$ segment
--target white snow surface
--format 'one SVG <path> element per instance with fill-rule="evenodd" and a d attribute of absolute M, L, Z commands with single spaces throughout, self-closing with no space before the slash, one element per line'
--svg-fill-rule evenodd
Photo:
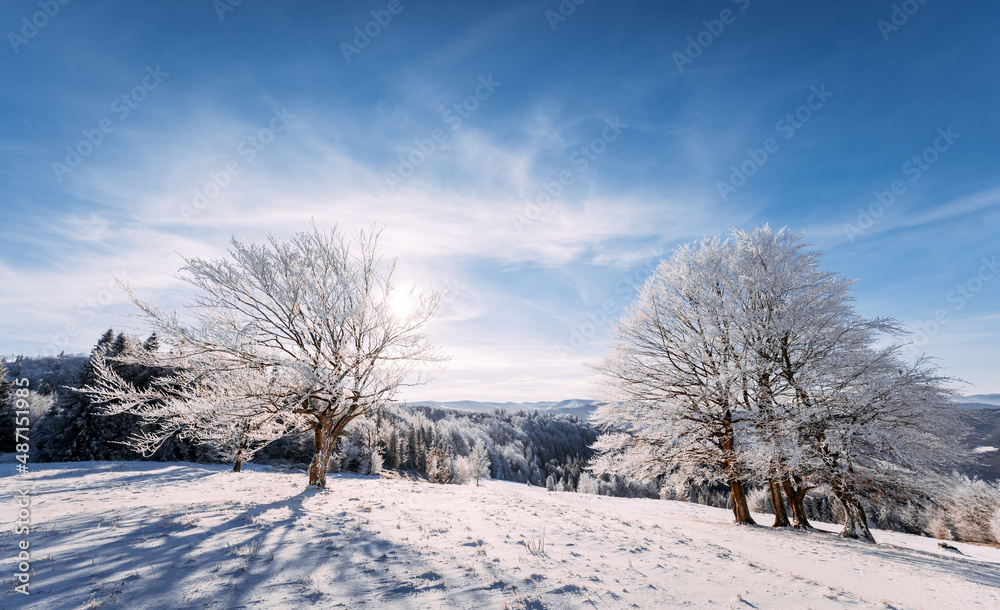
<path fill-rule="evenodd" d="M 838 537 L 835 526 L 818 524 L 825 531 L 805 532 L 767 527 L 774 517 L 754 515 L 763 526 L 734 526 L 731 511 L 672 501 L 600 497 L 495 481 L 457 486 L 389 478 L 331 475 L 327 492 L 307 488 L 306 474 L 250 465 L 237 474 L 225 467 L 177 463 L 90 463 L 34 465 L 31 544 L 33 577 L 30 597 L 15 593 L 11 585 L 19 536 L 13 535 L 14 503 L 8 502 L 0 548 L 4 581 L 0 606 L 37 609 L 118 607 L 133 609 L 192 608 L 676 608 L 1000 608 L 1000 549 L 955 542 L 956 552 L 938 547 L 938 540 L 875 530 L 878 546 Z M 6 499 L 24 482 L 14 477 L 14 464 L 0 464 Z"/>

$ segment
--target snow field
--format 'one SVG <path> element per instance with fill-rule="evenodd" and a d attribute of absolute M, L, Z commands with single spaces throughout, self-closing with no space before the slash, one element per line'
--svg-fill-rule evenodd
<path fill-rule="evenodd" d="M 480 487 L 332 474 L 327 492 L 306 488 L 306 474 L 250 465 L 235 474 L 228 467 L 190 464 L 92 462 L 36 465 L 31 541 L 33 576 L 29 598 L 4 585 L 0 605 L 38 609 L 118 607 L 129 608 L 603 608 L 1000 608 L 1000 549 L 956 543 L 959 553 L 938 548 L 936 540 L 876 530 L 877 547 L 831 534 L 733 525 L 731 511 L 684 503 L 554 492 L 510 482 L 484 481 Z M 6 510 L 0 549 L 5 574 L 13 574 L 17 538 L 11 532 L 14 511 Z M 11 464 L 0 464 L 8 499 L 16 482 Z M 770 524 L 772 517 L 757 514 L 758 523 Z"/>

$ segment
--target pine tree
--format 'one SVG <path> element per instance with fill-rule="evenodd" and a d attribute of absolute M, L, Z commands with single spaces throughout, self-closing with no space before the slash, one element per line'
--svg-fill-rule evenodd
<path fill-rule="evenodd" d="M 0 405 L 5 405 L 10 398 L 13 387 L 13 382 L 7 378 L 7 367 L 0 361 Z"/>
<path fill-rule="evenodd" d="M 16 417 L 14 405 L 13 382 L 7 378 L 7 369 L 0 361 L 0 453 L 13 452 L 16 446 Z"/>
<path fill-rule="evenodd" d="M 154 331 L 147 339 L 142 346 L 143 350 L 150 353 L 154 353 L 158 351 L 160 346 L 158 337 Z"/>
<path fill-rule="evenodd" d="M 142 455 L 121 442 L 141 430 L 141 417 L 128 413 L 105 415 L 103 406 L 92 403 L 90 395 L 76 391 L 63 394 L 53 413 L 45 421 L 45 430 L 40 433 L 36 447 L 39 460 L 46 461 L 130 460 L 144 459 Z M 114 330 L 109 328 L 102 336 L 92 351 L 90 360 L 83 368 L 76 382 L 76 388 L 90 386 L 95 382 L 94 357 L 116 357 L 141 349 L 146 344 L 155 345 L 155 337 L 150 337 L 143 345 L 122 333 L 115 335 Z M 135 387 L 145 387 L 156 373 L 152 368 L 136 365 L 121 365 L 115 371 Z M 192 457 L 189 448 L 171 444 L 156 457 Z"/>
<path fill-rule="evenodd" d="M 384 464 L 386 468 L 395 468 L 399 467 L 399 440 L 397 430 L 393 427 L 390 431 L 385 443 L 386 449 L 384 459 Z M 385 426 L 388 422 L 380 417 L 380 427 Z"/>

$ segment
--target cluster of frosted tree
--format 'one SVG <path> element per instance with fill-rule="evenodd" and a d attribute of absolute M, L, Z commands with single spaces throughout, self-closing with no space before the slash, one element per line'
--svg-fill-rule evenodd
<path fill-rule="evenodd" d="M 333 446 L 329 470 L 375 474 L 384 468 L 423 476 L 432 482 L 461 484 L 482 477 L 526 483 L 556 491 L 578 491 L 603 495 L 656 497 L 657 489 L 619 475 L 594 476 L 584 469 L 599 431 L 593 426 L 572 416 L 494 410 L 484 414 L 428 407 L 393 404 L 349 422 Z M 152 381 L 178 383 L 175 369 L 144 364 L 160 347 L 156 334 L 144 340 L 109 329 L 98 341 L 89 357 L 21 358 L 6 364 L 10 378 L 29 377 L 32 386 L 43 388 L 46 393 L 30 392 L 33 461 L 51 462 L 90 460 L 156 460 L 234 463 L 239 458 L 233 448 L 241 438 L 245 447 L 250 435 L 241 433 L 210 438 L 203 433 L 191 436 L 200 442 L 175 436 L 164 439 L 153 453 L 138 453 L 126 439 L 159 437 L 159 420 L 144 419 L 131 412 L 93 403 L 91 394 L 70 389 L 94 385 L 98 363 L 115 368 L 116 376 L 137 390 L 148 390 Z M 292 429 L 275 440 L 267 437 L 247 449 L 257 460 L 274 464 L 308 464 L 315 453 L 313 434 Z M 0 405 L 10 383 L 0 367 Z M 0 419 L 0 432 L 7 423 L 13 440 L 13 416 Z"/>
<path fill-rule="evenodd" d="M 23 428 L 23 412 L 20 417 L 16 411 L 28 411 L 29 430 L 27 434 L 31 440 L 32 459 L 37 460 L 38 432 L 47 428 L 39 425 L 49 414 L 57 400 L 59 389 L 74 384 L 79 378 L 80 371 L 86 361 L 85 356 L 61 356 L 32 358 L 20 356 L 9 362 L 0 362 L 0 453 L 15 451 L 15 433 L 18 428 Z M 12 393 L 14 380 L 29 380 L 26 387 L 20 382 L 18 389 L 27 390 L 27 395 L 20 398 L 24 401 L 19 408 Z"/>
<path fill-rule="evenodd" d="M 426 382 L 429 366 L 443 361 L 420 330 L 436 310 L 438 295 L 413 292 L 402 296 L 392 280 L 396 260 L 385 260 L 378 246 L 378 230 L 362 231 L 351 241 L 336 231 L 314 228 L 287 241 L 270 234 L 267 243 L 256 244 L 234 236 L 228 259 L 187 258 L 178 276 L 198 291 L 182 315 L 145 302 L 122 283 L 138 311 L 137 317 L 156 333 L 162 346 L 159 351 L 131 352 L 105 358 L 100 352 L 94 360 L 94 381 L 83 390 L 110 415 L 128 413 L 148 424 L 127 440 L 132 449 L 151 455 L 169 439 L 178 438 L 196 445 L 214 447 L 219 454 L 234 462 L 236 470 L 267 444 L 293 430 L 310 429 L 314 440 L 314 453 L 309 472 L 309 483 L 325 489 L 327 468 L 337 439 L 349 423 L 390 403 L 401 386 Z M 143 366 L 168 371 L 140 387 L 118 374 L 121 366 Z M 397 306 L 402 298 L 409 307 Z"/>
<path fill-rule="evenodd" d="M 20 356 L 9 362 L 0 362 L 0 453 L 14 451 L 17 428 L 25 427 L 16 423 L 23 418 L 17 415 L 17 411 L 28 411 L 30 447 L 33 453 L 32 460 L 39 459 L 37 450 L 39 438 L 37 432 L 50 428 L 39 425 L 49 414 L 59 397 L 58 390 L 64 386 L 68 386 L 78 381 L 80 372 L 87 359 L 82 356 L 60 356 L 31 358 Z M 18 408 L 10 393 L 13 380 L 28 380 L 27 386 L 18 388 L 27 391 L 27 395 L 22 398 L 27 404 L 27 409 Z"/>
<path fill-rule="evenodd" d="M 602 453 L 592 464 L 597 471 L 618 472 L 683 488 L 693 483 L 722 483 L 728 486 L 737 523 L 753 523 L 745 495 L 748 484 L 765 485 L 771 497 L 777 526 L 809 527 L 803 501 L 810 488 L 832 492 L 840 505 L 844 536 L 872 540 L 864 510 L 882 501 L 926 492 L 928 476 L 949 470 L 969 457 L 959 447 L 963 432 L 949 404 L 951 396 L 944 379 L 924 357 L 912 364 L 902 359 L 901 326 L 892 319 L 862 317 L 852 308 L 851 280 L 820 268 L 818 252 L 807 250 L 798 235 L 765 227 L 752 232 L 734 231 L 729 240 L 714 239 L 681 247 L 652 274 L 615 328 L 611 353 L 596 367 L 603 377 L 603 399 L 594 420 L 611 428 L 594 446 Z"/>
<path fill-rule="evenodd" d="M 568 415 L 554 415 L 496 410 L 489 413 L 475 413 L 420 406 L 391 405 L 368 417 L 357 419 L 347 426 L 336 447 L 331 469 L 374 474 L 383 468 L 422 474 L 435 483 L 463 483 L 478 477 L 514 481 L 545 487 L 554 491 L 576 491 L 581 482 L 593 493 L 613 494 L 620 488 L 618 495 L 627 495 L 628 485 L 622 478 L 602 480 L 590 476 L 583 468 L 592 454 L 590 446 L 597 438 L 597 429 Z M 292 435 L 274 443 L 260 452 L 257 459 L 302 461 L 312 452 L 311 439 L 303 435 Z"/>
<path fill-rule="evenodd" d="M 880 529 L 928 536 L 940 539 L 984 543 L 1000 543 L 1000 484 L 959 474 L 949 476 L 932 478 L 925 481 L 925 490 L 904 498 L 883 497 L 880 503 L 871 507 L 867 514 L 870 525 Z M 836 522 L 839 512 L 837 499 L 831 494 L 816 490 L 805 498 L 804 505 L 807 515 L 812 519 L 830 523 Z M 749 506 L 757 512 L 770 512 L 774 508 L 767 488 L 754 488 L 749 495 Z M 714 505 L 729 506 L 724 497 L 722 502 Z"/>
<path fill-rule="evenodd" d="M 48 356 L 28 357 L 19 355 L 2 365 L 8 370 L 8 377 L 19 379 L 28 378 L 30 389 L 43 395 L 49 395 L 69 387 L 73 387 L 78 381 L 80 372 L 89 360 L 88 356 L 80 354 L 69 355 L 61 354 L 57 356 Z"/>

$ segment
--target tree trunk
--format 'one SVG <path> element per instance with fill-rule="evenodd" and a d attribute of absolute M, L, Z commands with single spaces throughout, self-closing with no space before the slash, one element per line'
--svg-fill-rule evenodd
<path fill-rule="evenodd" d="M 241 472 L 241 468 L 244 461 L 245 453 L 244 448 L 245 447 L 241 446 L 237 448 L 234 458 L 234 465 L 233 472 L 237 473 Z"/>
<path fill-rule="evenodd" d="M 841 503 L 844 513 L 844 521 L 841 536 L 856 539 L 861 539 L 875 544 L 875 540 L 868 527 L 865 512 L 859 501 L 850 491 L 843 481 L 836 479 L 831 486 L 834 494 Z"/>
<path fill-rule="evenodd" d="M 804 506 L 804 498 L 806 494 L 806 490 L 804 485 L 795 483 L 791 478 L 787 477 L 781 480 L 781 485 L 789 502 L 789 506 L 792 513 L 792 526 L 798 529 L 812 529 L 809 523 Z"/>
<path fill-rule="evenodd" d="M 336 442 L 345 427 L 355 417 L 350 415 L 343 415 L 336 419 L 323 415 L 316 415 L 316 421 L 313 425 L 315 449 L 314 455 L 309 470 L 309 485 L 315 485 L 321 489 L 326 489 L 326 475 Z"/>
<path fill-rule="evenodd" d="M 742 481 L 738 477 L 730 476 L 730 484 L 735 522 L 738 524 L 756 525 L 750 513 L 745 492 Z"/>
<path fill-rule="evenodd" d="M 315 450 L 309 469 L 309 484 L 314 485 L 322 489 L 326 489 L 326 476 L 334 442 L 333 433 L 333 419 L 322 415 L 317 415 L 313 426 Z"/>
<path fill-rule="evenodd" d="M 782 496 L 781 488 L 778 483 L 773 480 L 768 480 L 768 484 L 770 493 L 770 497 L 775 515 L 775 521 L 772 527 L 786 527 L 790 525 Z"/>
<path fill-rule="evenodd" d="M 727 408 L 723 415 L 722 421 L 724 432 L 721 447 L 723 454 L 723 466 L 728 474 L 731 492 L 733 513 L 737 524 L 756 524 L 751 515 L 742 481 L 738 474 L 737 466 L 733 457 L 735 453 L 735 434 L 732 423 L 731 413 Z"/>

